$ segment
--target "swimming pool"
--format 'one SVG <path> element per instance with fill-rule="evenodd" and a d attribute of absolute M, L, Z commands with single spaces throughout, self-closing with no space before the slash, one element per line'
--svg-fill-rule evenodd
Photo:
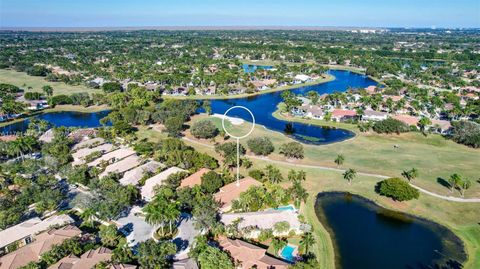
<path fill-rule="evenodd" d="M 286 245 L 282 250 L 280 256 L 286 260 L 292 262 L 294 262 L 295 261 L 295 257 L 294 252 L 296 248 L 295 246 L 291 245 Z"/>
<path fill-rule="evenodd" d="M 287 211 L 294 211 L 296 210 L 294 206 L 292 205 L 289 205 L 285 206 L 281 206 L 277 208 L 274 208 L 274 210 Z"/>

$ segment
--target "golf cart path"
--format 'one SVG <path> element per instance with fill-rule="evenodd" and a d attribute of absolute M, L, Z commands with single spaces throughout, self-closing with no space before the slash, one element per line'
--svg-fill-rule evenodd
<path fill-rule="evenodd" d="M 328 167 L 315 165 L 297 164 L 291 162 L 285 161 L 272 160 L 265 157 L 258 156 L 252 155 L 246 155 L 250 158 L 254 159 L 267 161 L 273 163 L 298 167 L 309 168 L 331 171 L 339 172 L 343 173 L 347 170 L 343 169 Z M 411 183 L 408 183 L 413 187 L 421 192 L 434 197 L 445 200 L 455 202 L 476 203 L 480 203 L 480 198 L 464 198 L 448 196 L 441 195 L 424 189 Z M 368 173 L 361 172 L 357 172 L 358 175 L 373 177 L 384 179 L 390 178 L 390 176 Z M 183 137 L 183 140 L 203 146 L 210 148 L 214 148 L 214 146 L 207 144 L 185 137 Z"/>

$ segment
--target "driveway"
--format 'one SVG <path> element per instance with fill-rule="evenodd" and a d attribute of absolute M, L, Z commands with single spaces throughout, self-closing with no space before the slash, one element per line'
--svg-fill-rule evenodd
<path fill-rule="evenodd" d="M 195 229 L 193 219 L 190 214 L 182 213 L 179 226 L 178 227 L 179 232 L 177 236 L 171 241 L 176 244 L 178 253 L 176 254 L 175 259 L 181 260 L 182 259 L 188 258 L 188 253 L 191 245 L 194 239 L 200 232 L 199 230 Z"/>
<path fill-rule="evenodd" d="M 136 215 L 141 212 L 141 207 L 135 206 L 130 210 L 129 214 L 125 217 L 120 218 L 115 221 L 119 227 L 120 232 L 126 235 L 126 238 L 129 246 L 132 247 L 140 243 L 152 238 L 153 233 L 155 232 L 156 228 L 145 221 L 143 217 L 137 216 Z"/>

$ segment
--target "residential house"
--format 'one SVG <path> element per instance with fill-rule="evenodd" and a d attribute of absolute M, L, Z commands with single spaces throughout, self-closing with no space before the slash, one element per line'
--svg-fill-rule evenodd
<path fill-rule="evenodd" d="M 179 188 L 188 187 L 192 188 L 196 185 L 200 185 L 201 183 L 201 179 L 203 175 L 211 171 L 211 170 L 207 168 L 203 168 L 199 170 L 181 181 Z"/>
<path fill-rule="evenodd" d="M 233 201 L 239 198 L 241 193 L 247 190 L 252 186 L 260 186 L 263 184 L 258 181 L 250 177 L 245 177 L 238 182 L 233 182 L 222 187 L 214 196 L 215 200 L 221 203 L 221 208 L 219 209 L 223 212 L 226 212 L 230 210 L 232 205 Z"/>
<path fill-rule="evenodd" d="M 141 158 L 135 154 L 127 157 L 117 162 L 111 164 L 107 166 L 103 172 L 99 175 L 99 178 L 102 178 L 106 176 L 111 173 L 122 174 L 127 171 L 131 169 L 136 167 L 141 164 Z"/>
<path fill-rule="evenodd" d="M 397 115 L 393 116 L 393 118 L 402 122 L 409 126 L 417 126 L 419 119 L 416 117 L 408 115 L 400 114 L 402 115 Z"/>
<path fill-rule="evenodd" d="M 87 128 L 83 129 L 77 129 L 71 132 L 68 136 L 71 139 L 76 143 L 78 143 L 82 141 L 87 140 L 90 138 L 88 137 L 93 137 L 97 134 L 97 130 L 96 130 L 92 128 Z"/>
<path fill-rule="evenodd" d="M 28 101 L 28 105 L 27 109 L 33 111 L 37 110 L 41 110 L 49 107 L 48 102 L 45 100 L 30 100 L 32 101 Z"/>
<path fill-rule="evenodd" d="M 67 215 L 54 215 L 43 220 L 37 217 L 28 220 L 14 226 L 8 228 L 4 230 L 0 231 L 0 254 L 9 252 L 8 247 L 14 244 L 16 248 L 26 245 L 32 242 L 35 235 L 39 233 L 48 229 L 53 226 L 60 226 L 72 223 L 75 221 Z"/>
<path fill-rule="evenodd" d="M 184 172 L 186 171 L 182 169 L 177 167 L 171 167 L 166 170 L 146 180 L 145 184 L 141 189 L 141 194 L 142 198 L 146 201 L 150 201 L 154 198 L 155 194 L 155 187 L 159 185 L 162 185 L 165 180 L 171 175 L 180 172 Z"/>
<path fill-rule="evenodd" d="M 222 238 L 218 241 L 222 250 L 228 252 L 232 258 L 240 264 L 242 264 L 237 268 L 248 269 L 246 268 L 269 269 L 287 269 L 289 266 L 289 264 L 281 260 L 267 255 L 266 250 L 262 248 L 238 239 L 235 240 L 227 238 Z"/>
<path fill-rule="evenodd" d="M 377 86 L 372 85 L 365 88 L 365 89 L 367 93 L 371 95 L 375 94 L 377 90 Z"/>
<path fill-rule="evenodd" d="M 146 163 L 130 170 L 124 173 L 124 176 L 119 180 L 120 184 L 125 185 L 137 185 L 138 183 L 146 173 L 154 173 L 159 169 L 165 167 L 162 163 L 154 161 L 150 161 Z"/>
<path fill-rule="evenodd" d="M 49 143 L 53 140 L 54 136 L 54 132 L 53 129 L 50 129 L 48 130 L 39 137 L 39 141 L 43 142 L 44 143 Z"/>
<path fill-rule="evenodd" d="M 79 257 L 72 254 L 63 258 L 59 261 L 47 268 L 52 269 L 73 269 L 96 268 L 97 264 L 105 263 L 109 262 L 112 258 L 113 254 L 111 250 L 107 248 L 103 247 L 98 247 L 100 248 L 90 250 L 86 252 Z M 115 269 L 134 269 L 138 267 L 134 265 L 122 264 L 113 264 L 104 268 Z"/>
<path fill-rule="evenodd" d="M 431 126 L 431 130 L 432 130 L 437 133 L 445 135 L 450 133 L 452 128 L 450 121 L 444 120 L 438 120 L 434 119 L 430 121 L 432 122 Z"/>
<path fill-rule="evenodd" d="M 82 148 L 73 153 L 72 154 L 73 160 L 74 160 L 72 164 L 75 165 L 80 165 L 85 163 L 85 158 L 91 154 L 95 152 L 99 152 L 102 154 L 109 152 L 114 148 L 113 144 L 107 143 L 106 144 L 102 144 L 98 146 L 91 148 L 88 147 Z"/>
<path fill-rule="evenodd" d="M 44 253 L 52 249 L 53 246 L 58 245 L 68 239 L 81 235 L 81 230 L 72 225 L 68 225 L 61 228 L 46 231 L 35 236 L 32 242 L 0 258 L 0 269 L 14 269 L 22 267 L 31 262 L 37 262 Z"/>
<path fill-rule="evenodd" d="M 109 152 L 89 163 L 87 165 L 91 167 L 93 166 L 97 166 L 104 161 L 107 162 L 114 162 L 120 160 L 129 156 L 135 154 L 135 151 L 129 148 L 119 148 L 119 149 Z"/>
<path fill-rule="evenodd" d="M 197 264 L 193 258 L 186 258 L 188 259 L 184 259 L 174 262 L 172 266 L 173 269 L 197 269 L 199 268 Z"/>
<path fill-rule="evenodd" d="M 245 236 L 249 238 L 257 238 L 262 230 L 271 229 L 275 236 L 286 236 L 293 232 L 299 234 L 303 233 L 302 225 L 298 219 L 298 213 L 291 210 L 268 210 L 264 211 L 240 213 L 221 214 L 221 222 L 225 225 L 229 225 L 239 220 L 238 229 L 249 229 L 249 233 Z M 275 224 L 285 222 L 289 224 L 289 229 L 285 231 L 277 231 L 275 228 Z"/>
<path fill-rule="evenodd" d="M 294 83 L 297 84 L 311 82 L 312 80 L 312 78 L 310 76 L 302 74 L 299 74 L 294 77 Z"/>
<path fill-rule="evenodd" d="M 334 109 L 331 113 L 331 119 L 338 122 L 348 120 L 354 120 L 357 116 L 357 115 L 356 111 L 352 110 L 342 109 Z"/>
<path fill-rule="evenodd" d="M 78 143 L 73 146 L 72 150 L 75 151 L 82 148 L 94 146 L 92 145 L 99 145 L 104 143 L 106 141 L 102 138 L 96 137 L 98 138 L 93 138 L 85 140 L 82 141 Z"/>
<path fill-rule="evenodd" d="M 388 118 L 388 113 L 371 110 L 366 110 L 362 113 L 364 114 L 361 116 L 363 121 L 380 121 L 384 120 Z"/>

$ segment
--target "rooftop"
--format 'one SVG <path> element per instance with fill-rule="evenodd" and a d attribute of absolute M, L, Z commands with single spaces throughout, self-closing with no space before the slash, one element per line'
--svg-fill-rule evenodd
<path fill-rule="evenodd" d="M 231 206 L 232 201 L 238 199 L 241 193 L 247 190 L 252 186 L 260 186 L 263 184 L 258 181 L 250 177 L 246 177 L 238 181 L 240 183 L 237 187 L 237 182 L 233 182 L 222 187 L 214 196 L 215 199 L 223 204 L 222 208 L 225 209 Z"/>
<path fill-rule="evenodd" d="M 109 248 L 101 247 L 94 250 L 90 250 L 83 254 L 82 254 L 80 258 L 73 255 L 66 256 L 56 263 L 49 267 L 49 269 L 75 269 L 94 268 L 96 264 L 101 262 L 105 262 L 110 260 L 112 256 L 112 252 Z"/>
<path fill-rule="evenodd" d="M 169 175 L 174 174 L 179 172 L 183 172 L 186 171 L 182 169 L 177 167 L 171 167 L 166 170 L 146 180 L 145 185 L 142 187 L 141 192 L 142 198 L 147 201 L 150 201 L 154 196 L 155 195 L 154 190 L 157 185 L 162 185 L 163 181 L 167 179 Z"/>
<path fill-rule="evenodd" d="M 221 215 L 221 222 L 227 225 L 231 224 L 238 219 L 242 219 L 238 226 L 240 229 L 251 226 L 255 226 L 261 229 L 272 229 L 276 223 L 281 222 L 288 222 L 291 229 L 300 229 L 301 224 L 298 219 L 298 215 L 296 212 L 289 210 L 270 210 L 266 211 L 253 212 L 241 213 L 237 213 L 225 214 Z"/>
<path fill-rule="evenodd" d="M 135 154 L 135 151 L 129 148 L 121 148 L 114 151 L 105 154 L 99 158 L 96 159 L 88 164 L 88 166 L 95 166 L 99 165 L 102 161 L 109 161 L 113 159 L 119 160 L 129 156 Z"/>
<path fill-rule="evenodd" d="M 137 185 L 140 180 L 144 175 L 145 173 L 149 172 L 153 173 L 158 169 L 165 166 L 162 163 L 154 161 L 149 161 L 149 162 L 130 170 L 126 172 L 125 173 L 123 177 L 119 182 L 123 185 Z"/>
<path fill-rule="evenodd" d="M 200 185 L 201 183 L 201 177 L 205 174 L 211 171 L 211 170 L 206 168 L 202 168 L 193 174 L 182 180 L 181 185 L 180 183 L 180 188 L 185 187 L 192 187 L 196 185 Z"/>
<path fill-rule="evenodd" d="M 37 217 L 8 228 L 4 230 L 0 231 L 0 247 L 4 247 L 12 243 L 31 235 L 34 235 L 38 233 L 46 230 L 53 226 L 69 224 L 75 221 L 67 215 L 54 215 L 50 217 L 43 220 Z"/>
<path fill-rule="evenodd" d="M 266 255 L 266 249 L 264 249 L 254 245 L 238 239 L 234 240 L 227 238 L 222 238 L 219 243 L 221 247 L 224 251 L 228 251 L 233 258 L 241 262 L 242 266 L 241 268 L 251 268 L 253 267 L 259 269 L 269 269 L 273 268 L 278 269 L 288 269 L 289 264 L 279 259 Z"/>
<path fill-rule="evenodd" d="M 136 155 L 131 155 L 119 161 L 112 164 L 108 165 L 105 169 L 98 177 L 102 178 L 106 176 L 110 173 L 123 173 L 137 166 L 141 163 L 141 161 L 140 157 L 135 154 Z"/>
<path fill-rule="evenodd" d="M 67 239 L 72 238 L 81 234 L 81 231 L 77 227 L 70 225 L 57 229 L 47 231 L 40 234 L 36 236 L 33 242 L 10 253 L 0 258 L 0 269 L 14 269 L 19 268 L 26 265 L 30 262 L 34 262 L 38 261 L 40 256 L 51 249 L 55 245 L 60 244 Z"/>

